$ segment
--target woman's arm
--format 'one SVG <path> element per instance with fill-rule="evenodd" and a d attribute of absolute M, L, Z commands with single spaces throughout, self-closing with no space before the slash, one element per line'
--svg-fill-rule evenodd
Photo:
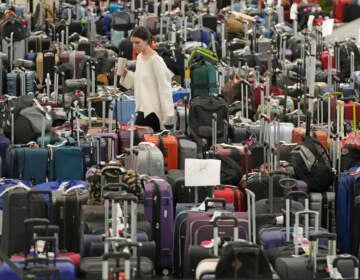
<path fill-rule="evenodd" d="M 125 68 L 121 77 L 120 82 L 121 85 L 128 89 L 133 89 L 134 85 L 134 72 L 130 71 Z"/>
<path fill-rule="evenodd" d="M 160 103 L 162 112 L 161 111 L 162 125 L 172 125 L 174 122 L 174 106 L 172 96 L 172 89 L 171 84 L 172 72 L 168 69 L 166 65 L 163 61 L 156 59 L 156 62 L 153 66 L 156 71 L 154 71 L 156 83 L 157 83 L 159 98 Z"/>

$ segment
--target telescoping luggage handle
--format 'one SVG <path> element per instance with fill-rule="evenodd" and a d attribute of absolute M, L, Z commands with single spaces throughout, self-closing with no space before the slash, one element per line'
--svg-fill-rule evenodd
<path fill-rule="evenodd" d="M 327 239 L 328 241 L 328 258 L 330 257 L 334 258 L 336 255 L 336 243 L 337 235 L 333 233 L 325 232 L 320 232 L 316 231 L 316 233 L 312 234 L 309 236 L 310 246 L 310 253 L 309 258 L 310 256 L 309 262 L 311 266 L 313 273 L 316 273 L 318 268 L 318 263 L 317 259 L 318 255 L 318 243 L 317 241 L 321 239 Z"/>
<path fill-rule="evenodd" d="M 286 230 L 286 242 L 290 242 L 290 227 L 291 207 L 291 199 L 294 197 L 304 197 L 305 199 L 305 210 L 309 210 L 309 196 L 307 193 L 300 191 L 292 191 L 286 194 L 285 201 L 286 207 L 285 211 L 285 216 L 286 222 L 285 220 Z M 305 215 L 305 237 L 308 238 L 309 232 L 309 219 L 308 215 Z M 296 182 L 295 178 L 293 180 Z M 285 179 L 289 179 L 291 178 L 287 178 Z"/>
<path fill-rule="evenodd" d="M 299 211 L 295 213 L 295 219 L 294 232 L 295 234 L 299 232 L 300 216 L 305 215 L 311 215 L 315 216 L 315 232 L 318 232 L 319 230 L 319 212 L 310 210 L 302 210 L 304 211 Z M 295 237 L 294 239 L 295 251 L 295 255 L 299 255 L 299 245 Z"/>
<path fill-rule="evenodd" d="M 140 255 L 139 251 L 142 247 L 142 243 L 127 240 L 127 239 L 116 237 L 106 237 L 105 240 L 104 251 L 104 255 L 110 254 L 109 253 L 109 243 L 116 243 L 117 247 L 116 250 L 118 250 L 112 253 L 118 253 L 125 252 L 129 254 L 129 260 L 131 257 L 131 253 L 124 250 L 125 248 L 132 249 L 133 253 L 132 257 L 136 257 L 137 260 L 136 275 L 135 279 L 140 279 Z M 103 272 L 102 276 L 102 280 L 108 280 L 109 278 L 107 277 L 108 269 L 108 258 L 105 257 L 105 259 L 103 259 L 102 266 L 102 272 Z M 130 261 L 128 264 L 128 278 L 124 278 L 127 279 L 131 279 L 130 270 Z M 117 251 L 120 250 L 122 251 Z"/>

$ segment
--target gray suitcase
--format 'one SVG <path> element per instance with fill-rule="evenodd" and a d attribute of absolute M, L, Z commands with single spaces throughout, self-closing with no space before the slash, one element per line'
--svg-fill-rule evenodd
<path fill-rule="evenodd" d="M 128 155 L 125 160 L 125 169 L 132 169 L 136 170 L 139 174 L 146 174 L 150 176 L 165 176 L 164 162 L 164 158 L 162 153 L 160 149 L 151 143 L 143 142 L 138 145 L 139 146 L 134 146 L 132 150 L 132 154 Z"/>
<path fill-rule="evenodd" d="M 197 158 L 197 144 L 194 142 L 190 140 L 184 139 L 179 139 L 179 169 L 185 170 L 185 159 L 188 158 Z"/>
<path fill-rule="evenodd" d="M 310 195 L 310 209 L 316 211 L 318 211 L 320 215 L 321 226 L 326 229 L 330 232 L 336 233 L 336 225 L 335 202 L 335 193 L 333 192 L 317 193 L 319 192 L 311 192 Z"/>
<path fill-rule="evenodd" d="M 176 109 L 176 114 L 175 121 L 176 121 L 175 125 L 175 129 L 177 132 L 181 132 L 187 134 L 188 134 L 189 130 L 188 124 L 189 110 L 187 107 L 177 106 Z"/>

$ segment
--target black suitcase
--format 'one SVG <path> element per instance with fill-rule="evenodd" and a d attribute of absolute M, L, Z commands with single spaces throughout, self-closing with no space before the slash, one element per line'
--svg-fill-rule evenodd
<path fill-rule="evenodd" d="M 48 218 L 49 215 L 48 208 L 43 196 L 37 191 L 33 191 L 22 185 L 9 186 L 2 192 L 3 202 L 2 238 L 1 249 L 3 253 L 9 256 L 13 254 L 23 252 L 26 244 L 26 228 L 24 222 L 25 219 L 30 218 Z"/>

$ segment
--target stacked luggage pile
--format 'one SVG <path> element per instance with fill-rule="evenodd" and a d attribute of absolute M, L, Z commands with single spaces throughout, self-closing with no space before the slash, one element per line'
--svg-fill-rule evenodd
<path fill-rule="evenodd" d="M 2 133 L 0 137 L 0 233 L 0 279 L 122 279 L 168 277 L 183 279 L 235 278 L 244 279 L 358 279 L 360 249 L 359 198 L 360 137 L 357 128 L 360 117 L 360 39 L 333 40 L 327 26 L 333 24 L 326 3 L 299 4 L 248 1 L 118 1 L 81 2 L 66 0 L 51 4 L 43 2 L 34 7 L 32 1 L 22 5 L 1 4 L 0 34 L 1 40 L 0 65 L 0 117 Z M 127 69 L 134 69 L 136 57 L 129 36 L 135 26 L 147 26 L 156 39 L 153 46 L 174 74 L 173 95 L 175 118 L 172 129 L 156 133 L 149 127 L 134 125 L 135 109 L 133 92 L 121 86 L 116 68 L 119 58 L 127 58 Z M 354 17 L 349 8 L 358 4 L 341 2 L 334 4 L 335 28 Z M 203 185 L 210 175 L 220 178 L 218 183 Z M 210 164 L 219 163 L 216 174 L 208 174 Z M 189 169 L 195 162 L 199 164 L 196 171 Z M 195 174 L 199 181 L 191 185 Z"/>

